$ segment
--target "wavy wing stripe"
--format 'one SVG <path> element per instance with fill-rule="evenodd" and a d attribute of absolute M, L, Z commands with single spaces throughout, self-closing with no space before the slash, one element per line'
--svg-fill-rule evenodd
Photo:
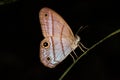
<path fill-rule="evenodd" d="M 65 56 L 64 48 L 62 40 L 62 34 L 63 36 L 62 32 L 63 34 L 64 25 L 63 25 L 61 30 L 60 37 L 60 42 L 63 54 Z"/>
<path fill-rule="evenodd" d="M 52 15 L 50 11 L 48 13 L 48 21 L 47 19 L 48 24 L 46 28 L 48 28 L 48 32 L 47 30 L 49 36 L 52 36 L 53 34 L 52 25 L 53 27 L 52 21 L 53 23 L 52 19 L 51 15 L 52 17 Z"/>
<path fill-rule="evenodd" d="M 55 62 L 55 47 L 53 37 L 50 37 L 52 42 L 52 46 L 53 52 L 54 60 Z"/>
<path fill-rule="evenodd" d="M 51 16 L 52 26 L 52 36 L 54 36 L 54 26 L 55 28 L 54 23 L 53 14 L 51 12 Z"/>

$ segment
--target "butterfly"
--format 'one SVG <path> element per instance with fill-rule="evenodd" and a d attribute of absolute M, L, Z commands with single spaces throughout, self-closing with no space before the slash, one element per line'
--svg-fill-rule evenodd
<path fill-rule="evenodd" d="M 85 47 L 80 42 L 80 37 L 77 35 L 74 36 L 73 32 L 72 31 L 69 26 L 62 17 L 53 10 L 49 8 L 45 7 L 46 8 L 42 8 L 39 13 L 39 17 L 42 31 L 43 37 L 44 35 L 44 39 L 41 41 L 40 46 L 40 60 L 44 65 L 45 66 L 50 68 L 54 68 L 55 67 L 65 59 L 73 50 L 73 53 L 75 49 L 79 46 L 81 50 L 85 51 L 81 48 L 82 45 L 82 47 L 87 48 Z M 73 59 L 75 58 L 71 55 Z M 80 45 L 78 44 L 81 44 L 81 46 Z"/>

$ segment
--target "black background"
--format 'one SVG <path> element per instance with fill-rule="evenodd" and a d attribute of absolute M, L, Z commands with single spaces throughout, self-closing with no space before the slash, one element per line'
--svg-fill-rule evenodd
<path fill-rule="evenodd" d="M 84 26 L 88 25 L 89 26 L 82 31 L 78 33 L 81 38 L 81 41 L 85 46 L 90 47 L 97 42 L 109 34 L 116 30 L 120 28 L 120 13 L 119 2 L 106 1 L 96 0 L 86 1 L 88 0 L 73 0 L 69 1 L 65 0 L 24 0 L 25 1 L 20 0 L 10 4 L 1 5 L 0 8 L 0 68 L 1 78 L 8 80 L 12 79 L 17 80 L 57 80 L 63 73 L 72 63 L 72 58 L 69 56 L 61 63 L 55 68 L 54 69 L 50 69 L 46 67 L 41 63 L 40 64 L 39 55 L 39 46 L 40 42 L 43 38 L 40 26 L 39 20 L 39 16 L 38 14 L 40 9 L 44 7 L 48 7 L 54 10 L 61 15 L 70 26 L 74 34 L 76 33 L 80 26 Z M 118 34 L 108 39 L 101 44 L 96 47 L 92 50 L 86 55 L 82 58 L 79 61 L 70 71 L 65 77 L 64 80 L 120 80 L 120 64 L 119 66 L 120 60 L 120 34 Z M 77 49 L 76 48 L 76 53 L 79 54 L 81 50 Z"/>

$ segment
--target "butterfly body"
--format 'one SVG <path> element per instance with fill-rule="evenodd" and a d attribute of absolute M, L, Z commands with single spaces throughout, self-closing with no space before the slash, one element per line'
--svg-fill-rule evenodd
<path fill-rule="evenodd" d="M 40 11 L 39 15 L 42 31 L 44 38 L 41 42 L 40 45 L 40 59 L 41 61 L 46 67 L 53 68 L 61 62 L 74 50 L 78 47 L 78 43 L 80 40 L 79 36 L 74 36 L 73 33 L 68 25 L 63 19 L 63 18 L 54 11 L 48 8 L 44 8 Z"/>

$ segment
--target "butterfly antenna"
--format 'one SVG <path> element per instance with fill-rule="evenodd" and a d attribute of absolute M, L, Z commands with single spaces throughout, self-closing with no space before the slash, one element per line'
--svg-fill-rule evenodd
<path fill-rule="evenodd" d="M 76 33 L 77 34 L 83 30 L 87 27 L 88 27 L 88 25 L 84 27 L 82 26 L 80 27 Z"/>

